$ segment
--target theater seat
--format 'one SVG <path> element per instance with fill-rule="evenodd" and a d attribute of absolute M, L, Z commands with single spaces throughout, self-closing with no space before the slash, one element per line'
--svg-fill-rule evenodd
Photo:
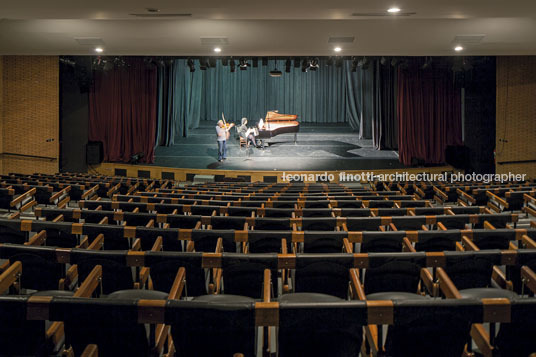
<path fill-rule="evenodd" d="M 221 294 L 223 295 L 206 295 L 195 298 L 191 301 L 168 301 L 168 305 L 179 303 L 182 308 L 175 315 L 170 313 L 166 317 L 166 323 L 171 325 L 171 332 L 178 356 L 191 357 L 207 356 L 216 357 L 229 357 L 236 353 L 242 353 L 244 357 L 250 357 L 255 356 L 256 337 L 254 299 L 242 296 Z"/>
<path fill-rule="evenodd" d="M 495 346 L 501 357 L 527 356 L 536 351 L 536 324 L 533 323 L 536 319 L 536 313 L 534 309 L 530 309 L 526 304 L 535 301 L 535 298 L 524 298 L 515 300 L 511 302 L 511 309 L 512 319 L 516 323 L 502 323 L 495 340 Z"/>
<path fill-rule="evenodd" d="M 280 307 L 279 314 L 278 342 L 277 346 L 279 357 L 299 356 L 320 357 L 328 356 L 349 357 L 358 356 L 363 339 L 363 329 L 350 312 L 344 308 L 350 303 L 338 297 L 317 293 L 295 293 L 283 295 L 279 300 Z M 326 304 L 332 308 L 325 309 L 314 309 L 321 304 Z"/>
<path fill-rule="evenodd" d="M 510 300 L 519 298 L 518 294 L 512 291 L 504 289 L 489 287 L 491 288 L 472 288 L 459 290 L 460 294 L 462 298 L 473 298 L 477 299 L 490 298 L 505 298 Z"/>
<path fill-rule="evenodd" d="M 326 294 L 338 297 L 342 299 L 347 299 L 348 295 L 349 279 L 349 272 L 350 266 L 344 265 L 333 261 L 329 261 L 329 256 L 318 254 L 317 258 L 307 259 L 302 255 L 298 254 L 293 283 L 294 285 L 294 292 L 312 292 Z"/>
<path fill-rule="evenodd" d="M 395 324 L 389 326 L 385 344 L 386 355 L 396 357 L 401 356 L 424 357 L 434 356 L 443 357 L 461 356 L 469 336 L 472 318 L 461 305 L 458 313 L 443 311 L 439 308 L 432 314 L 424 314 L 420 312 L 418 306 L 424 306 L 428 304 L 434 304 L 434 299 L 416 294 L 398 294 L 391 296 L 394 303 L 394 313 L 396 317 L 397 306 L 412 305 L 417 305 L 413 314 L 404 314 L 404 318 L 395 319 Z M 460 299 L 447 302 L 453 304 L 460 304 Z"/>
<path fill-rule="evenodd" d="M 410 262 L 398 261 L 392 261 L 377 267 L 369 268 L 365 271 L 364 288 L 368 300 L 370 294 L 384 293 L 388 294 L 405 293 L 409 293 L 413 296 L 417 291 L 420 278 L 420 273 L 421 267 L 418 265 Z"/>
<path fill-rule="evenodd" d="M 88 344 L 97 344 L 99 351 L 99 356 L 149 356 L 150 350 L 148 331 L 144 324 L 137 324 L 137 314 L 128 312 L 136 312 L 136 299 L 163 300 L 167 299 L 168 293 L 151 290 L 128 289 L 114 292 L 99 301 L 102 305 L 111 300 L 130 300 L 130 306 L 117 310 L 117 315 L 111 315 L 104 319 L 91 318 L 91 310 L 86 311 L 87 315 L 80 319 L 75 316 L 71 316 L 65 322 L 66 343 L 72 346 L 76 356 L 80 355 Z M 94 304 L 90 307 L 98 309 L 99 304 Z"/>
<path fill-rule="evenodd" d="M 27 312 L 26 303 L 28 296 L 11 296 L 8 303 L 2 301 L 0 296 L 0 355 L 5 356 L 44 356 L 53 354 L 53 346 L 47 344 L 46 337 L 46 320 L 27 320 L 26 317 Z M 62 296 L 69 297 L 73 295 L 73 292 L 57 290 L 49 290 L 34 293 L 30 296 Z"/>

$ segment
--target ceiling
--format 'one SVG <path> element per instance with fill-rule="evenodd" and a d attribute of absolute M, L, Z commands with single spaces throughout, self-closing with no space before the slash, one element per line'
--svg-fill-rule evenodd
<path fill-rule="evenodd" d="M 536 55 L 536 0 L 321 0 L 300 1 L 278 0 L 267 1 L 251 0 L 185 0 L 181 1 L 161 0 L 97 0 L 80 2 L 71 0 L 1 0 L 0 5 L 0 54 L 93 55 L 96 44 L 79 44 L 76 38 L 89 38 L 90 43 L 100 40 L 107 55 L 163 55 L 194 56 L 213 55 L 213 45 L 201 44 L 201 37 L 219 38 L 224 36 L 229 43 L 222 45 L 222 55 L 287 56 L 334 55 L 335 43 L 328 43 L 329 36 L 354 36 L 354 42 L 338 44 L 342 48 L 341 55 L 455 55 L 454 46 L 461 43 L 464 55 Z M 470 43 L 454 40 L 459 35 L 484 35 L 480 42 Z M 416 13 L 410 16 L 388 14 L 386 10 L 393 6 L 399 7 L 402 13 Z M 158 9 L 157 18 L 136 17 L 131 14 L 151 15 L 147 7 Z M 191 14 L 191 16 L 166 16 L 170 14 Z M 355 13 L 375 16 L 351 16 Z"/>

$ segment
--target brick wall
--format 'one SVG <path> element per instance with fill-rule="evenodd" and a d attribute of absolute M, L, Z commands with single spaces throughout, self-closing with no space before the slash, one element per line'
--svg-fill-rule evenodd
<path fill-rule="evenodd" d="M 520 173 L 526 173 L 529 177 L 536 178 L 536 163 L 499 164 L 500 162 L 511 161 L 536 160 L 536 56 L 505 56 L 497 58 L 496 142 L 496 173 L 503 173 L 511 172 Z M 501 142 L 502 138 L 508 142 Z"/>
<path fill-rule="evenodd" d="M 2 173 L 14 172 L 23 173 L 54 173 L 59 171 L 59 71 L 58 56 L 2 56 L 0 63 L 2 76 L 1 89 L 2 102 L 1 125 Z M 42 158 L 22 157 L 13 156 L 9 153 L 33 156 L 39 156 Z"/>

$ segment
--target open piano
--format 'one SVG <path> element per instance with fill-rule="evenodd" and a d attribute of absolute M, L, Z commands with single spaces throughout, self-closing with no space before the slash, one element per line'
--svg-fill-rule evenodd
<path fill-rule="evenodd" d="M 263 143 L 264 148 L 264 140 L 274 137 L 281 134 L 294 133 L 294 141 L 296 144 L 297 138 L 297 134 L 299 130 L 299 123 L 297 120 L 298 115 L 292 114 L 280 114 L 276 111 L 268 111 L 265 118 L 264 122 L 262 126 L 258 128 L 258 132 L 257 139 L 260 139 Z"/>

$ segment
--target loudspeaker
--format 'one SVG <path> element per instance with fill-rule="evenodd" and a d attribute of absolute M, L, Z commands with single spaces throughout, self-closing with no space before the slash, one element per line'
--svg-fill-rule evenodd
<path fill-rule="evenodd" d="M 86 163 L 89 165 L 93 165 L 100 164 L 103 160 L 103 143 L 100 141 L 90 141 L 86 146 Z"/>
<path fill-rule="evenodd" d="M 461 169 L 467 169 L 469 161 L 469 149 L 465 146 L 447 146 L 445 155 L 447 164 L 451 165 L 456 168 Z"/>

